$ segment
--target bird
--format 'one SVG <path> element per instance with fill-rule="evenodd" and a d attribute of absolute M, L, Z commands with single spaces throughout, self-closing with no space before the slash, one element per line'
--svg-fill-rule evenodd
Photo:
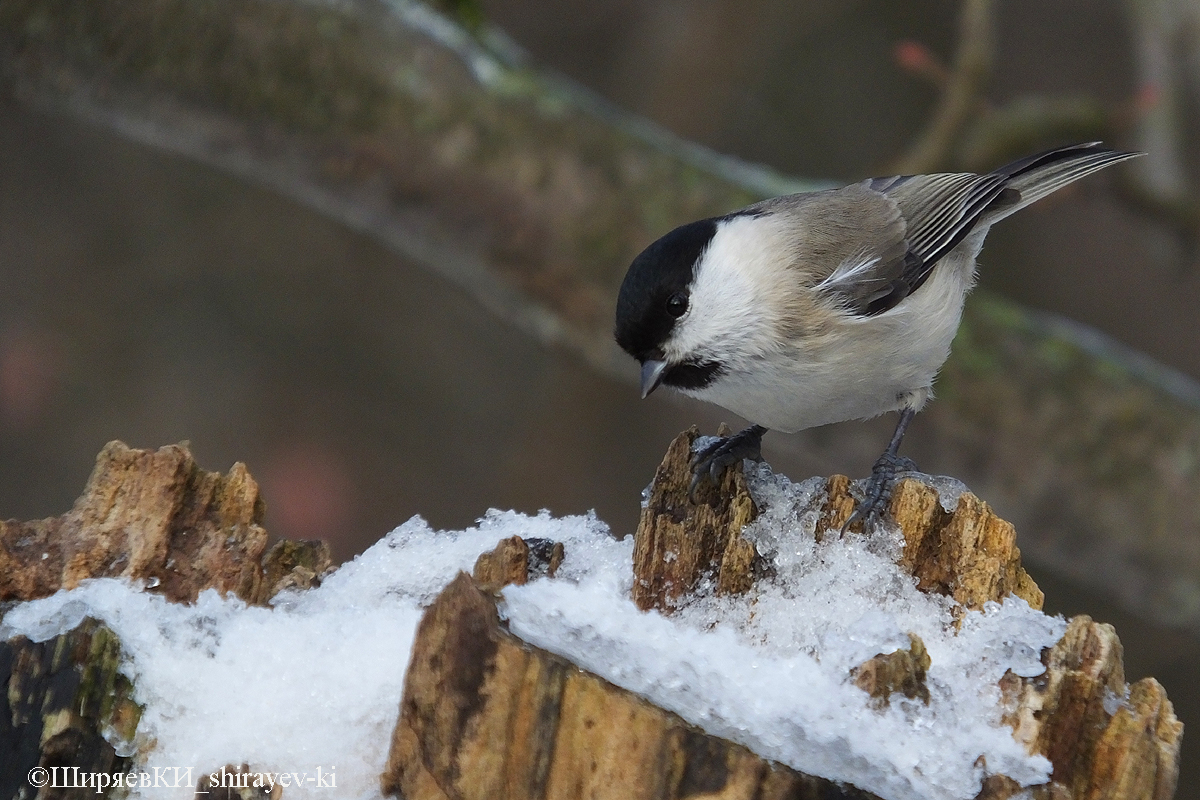
<path fill-rule="evenodd" d="M 631 262 L 617 296 L 614 335 L 619 346 L 640 363 L 643 399 L 662 385 L 718 405 L 753 423 L 742 431 L 701 448 L 693 457 L 691 497 L 704 479 L 717 480 L 724 469 L 744 458 L 759 458 L 762 438 L 767 429 L 789 434 L 817 426 L 899 412 L 895 433 L 870 473 L 862 498 L 848 522 L 878 520 L 898 473 L 915 466 L 897 452 L 911 420 L 932 396 L 935 377 L 948 357 L 966 298 L 976 281 L 976 261 L 990 228 L 997 222 L 1057 190 L 1100 169 L 1140 155 L 1091 142 L 1061 147 L 1022 158 L 985 174 L 957 172 L 872 178 L 840 188 L 780 196 L 727 214 L 680 225 L 649 245 Z"/>

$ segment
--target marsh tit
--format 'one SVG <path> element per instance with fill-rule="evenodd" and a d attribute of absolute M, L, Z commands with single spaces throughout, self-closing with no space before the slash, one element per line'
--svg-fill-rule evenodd
<path fill-rule="evenodd" d="M 878 515 L 899 470 L 909 462 L 896 454 L 910 420 L 932 395 L 933 379 L 948 357 L 966 296 L 975 282 L 976 258 L 993 223 L 1095 171 L 1137 155 L 1088 142 L 1026 157 L 987 174 L 949 173 L 869 179 L 843 188 L 778 197 L 723 216 L 686 224 L 661 237 L 634 259 L 623 281 L 617 302 L 615 336 L 619 345 L 640 362 L 643 398 L 662 384 L 724 407 L 756 424 L 700 451 L 693 462 L 693 486 L 745 457 L 756 457 L 766 429 L 789 433 L 834 422 L 901 412 L 893 438 L 875 466 L 853 520 Z"/>

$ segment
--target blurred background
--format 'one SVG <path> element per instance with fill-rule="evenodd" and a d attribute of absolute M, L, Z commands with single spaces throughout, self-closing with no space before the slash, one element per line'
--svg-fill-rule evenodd
<path fill-rule="evenodd" d="M 204 468 L 223 471 L 242 460 L 262 484 L 272 536 L 328 539 L 338 559 L 350 558 L 415 513 L 441 528 L 464 528 L 491 507 L 570 514 L 594 510 L 622 536 L 636 526 L 640 495 L 671 436 L 694 422 L 710 431 L 730 414 L 659 393 L 642 403 L 633 384 L 594 369 L 569 348 L 551 347 L 483 307 L 476 296 L 374 237 L 256 182 L 140 141 L 141 137 L 11 91 L 0 106 L 0 517 L 28 519 L 63 513 L 80 492 L 98 450 L 112 438 L 145 448 L 186 440 Z M 481 0 L 442 8 L 497 44 L 688 140 L 801 178 L 847 182 L 910 167 L 987 169 L 1027 144 L 1028 152 L 1099 131 L 1115 146 L 1153 150 L 1127 177 L 1104 173 L 1026 210 L 992 232 L 981 261 L 981 287 L 1094 327 L 1158 361 L 1186 395 L 1200 376 L 1200 285 L 1194 192 L 1200 181 L 1200 73 L 1200 15 L 1184 1 L 1006 0 L 994 4 L 983 33 L 964 27 L 971 2 L 860 0 Z M 1164 683 L 1184 723 L 1200 722 L 1195 680 L 1200 644 L 1193 630 L 1139 617 L 1117 598 L 1035 561 L 1028 566 L 1047 595 L 1047 610 L 1115 622 L 1125 645 L 1128 680 L 1151 674 Z M 814 434 L 825 446 L 805 451 L 768 438 L 768 457 L 795 478 L 838 472 L 865 475 L 894 422 L 841 425 Z M 921 150 L 956 90 L 973 110 L 954 146 Z M 972 66 L 955 62 L 974 34 L 985 37 L 988 81 L 959 85 Z M 1179 797 L 1199 797 L 1198 750 L 1187 737 Z M 905 447 L 923 453 L 920 420 Z M 922 460 L 931 473 L 951 467 Z"/>

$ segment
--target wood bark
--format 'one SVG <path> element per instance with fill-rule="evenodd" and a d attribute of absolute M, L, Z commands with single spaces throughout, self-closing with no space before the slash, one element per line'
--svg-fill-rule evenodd
<path fill-rule="evenodd" d="M 81 773 L 125 771 L 131 760 L 118 754 L 101 731 L 110 731 L 110 738 L 132 742 L 141 711 L 132 698 L 132 685 L 120 671 L 120 644 L 112 630 L 90 618 L 70 632 L 35 644 L 22 636 L 0 644 L 0 684 L 5 690 L 0 709 L 0 798 L 57 798 L 97 796 L 95 788 L 62 789 L 30 787 L 26 777 L 33 768 L 78 768 Z M 70 783 L 72 773 L 59 773 L 56 783 Z"/>
<path fill-rule="evenodd" d="M 904 533 L 905 544 L 900 565 L 918 579 L 918 589 L 949 595 L 966 610 L 981 610 L 988 601 L 999 601 L 1011 594 L 1023 599 L 1036 609 L 1043 608 L 1044 595 L 1022 566 L 1014 527 L 997 516 L 986 503 L 970 492 L 962 492 L 953 512 L 944 511 L 937 490 L 917 480 L 904 479 L 894 488 L 888 513 Z M 842 493 L 849 490 L 850 480 L 844 476 L 834 476 L 829 483 L 829 505 L 844 509 L 849 506 Z M 840 513 L 830 517 L 840 527 Z"/>
<path fill-rule="evenodd" d="M 629 361 L 611 340 L 611 308 L 628 262 L 645 244 L 678 224 L 725 213 L 757 198 L 800 188 L 795 181 L 695 148 L 591 98 L 444 20 L 405 14 L 409 4 L 276 2 L 272 0 L 129 0 L 121 3 L 6 0 L 0 6 L 0 96 L 89 120 L 265 185 L 336 217 L 464 287 L 486 306 L 544 341 L 567 347 L 609 373 L 632 377 Z M 1121 600 L 1129 609 L 1200 630 L 1200 613 L 1177 601 L 1200 587 L 1200 474 L 1189 455 L 1200 446 L 1200 417 L 1192 384 L 1084 329 L 1030 312 L 985 292 L 976 292 L 967 305 L 953 354 L 939 377 L 939 399 L 922 415 L 919 462 L 940 464 L 1006 509 L 1038 562 Z M 832 438 L 815 431 L 791 437 L 793 464 L 807 474 L 848 450 L 868 455 L 879 432 L 857 425 Z M 1083 536 L 1097 543 L 1092 554 L 1063 544 Z"/>
<path fill-rule="evenodd" d="M 1000 684 L 1014 706 L 1007 718 L 1017 736 L 1031 751 L 1045 754 L 1055 766 L 1051 784 L 1034 789 L 1035 800 L 1054 800 L 1059 797 L 1082 798 L 1137 798 L 1141 800 L 1169 800 L 1175 792 L 1183 725 L 1174 717 L 1173 708 L 1160 683 L 1149 677 L 1130 685 L 1125 684 L 1121 644 L 1113 628 L 1082 615 L 1072 619 L 1062 639 L 1046 654 L 1047 673 L 1032 679 L 1017 679 L 1009 673 Z"/>
<path fill-rule="evenodd" d="M 758 515 L 739 464 L 725 471 L 716 487 L 707 482 L 698 487 L 695 503 L 688 495 L 692 475 L 690 465 L 692 447 L 699 433 L 695 426 L 675 438 L 656 474 L 634 538 L 634 580 L 632 594 L 635 603 L 643 610 L 654 608 L 669 614 L 680 601 L 694 594 L 703 581 L 710 581 L 716 594 L 741 594 L 753 585 L 755 565 L 760 563 L 753 545 L 741 536 L 741 530 Z"/>
<path fill-rule="evenodd" d="M 888 706 L 892 694 L 899 692 L 909 699 L 920 699 L 928 705 L 930 697 L 925 680 L 927 671 L 931 665 L 931 660 L 923 642 L 916 634 L 909 633 L 910 646 L 885 654 L 878 654 L 850 672 L 855 684 L 873 698 L 875 707 Z"/>
<path fill-rule="evenodd" d="M 517 535 L 500 541 L 496 548 L 479 556 L 473 570 L 473 577 L 480 586 L 491 591 L 496 591 L 508 584 L 524 585 L 531 578 L 541 576 L 554 577 L 565 556 L 563 543 L 533 538 L 526 540 Z"/>
<path fill-rule="evenodd" d="M 873 795 L 767 761 L 738 745 L 707 734 L 642 699 L 510 635 L 500 623 L 494 598 L 463 573 L 442 594 L 420 622 L 382 788 L 408 798 L 685 798 L 867 798 Z M 102 451 L 87 489 L 70 513 L 54 519 L 0 526 L 6 598 L 38 597 L 88 577 L 119 576 L 152 581 L 172 599 L 190 599 L 210 585 L 261 602 L 279 586 L 309 586 L 327 569 L 328 551 L 315 544 L 280 543 L 266 556 L 257 486 L 240 465 L 225 476 L 200 471 L 183 446 L 136 452 L 116 442 Z M 1013 736 L 1053 764 L 1052 782 L 1031 790 L 1037 800 L 1170 800 L 1176 781 L 1182 729 L 1162 688 L 1153 678 L 1125 684 L 1120 643 L 1113 628 L 1077 616 L 1060 642 L 1043 654 L 1046 672 L 1034 679 L 1005 675 L 1000 687 Z M 7 688 L 0 714 L 0 757 L 24 770 L 2 772 L 6 781 L 21 781 L 31 766 L 93 766 L 99 771 L 117 771 L 127 764 L 98 732 L 106 727 L 131 740 L 139 716 L 128 682 L 119 674 L 120 646 L 109 630 L 87 620 L 75 630 L 37 645 L 20 638 L 0 645 L 0 676 Z M 694 429 L 676 438 L 659 470 L 643 520 L 636 569 L 658 591 L 645 595 L 667 612 L 696 591 L 743 591 L 767 573 L 740 529 L 755 511 L 743 475 L 734 469 L 689 511 L 687 468 Z M 966 609 L 1015 594 L 1038 606 L 1042 595 L 1021 567 L 1013 529 L 970 493 L 959 496 L 953 513 L 943 510 L 936 489 L 911 478 L 898 484 L 888 508 L 907 539 L 898 562 L 912 573 L 920 589 L 950 595 Z M 513 538 L 480 557 L 476 572 L 489 589 L 555 572 L 564 554 L 560 543 Z M 880 704 L 897 691 L 922 698 L 929 656 L 915 637 L 909 649 L 869 660 L 851 677 Z M 818 536 L 837 536 L 855 501 L 849 479 L 835 475 L 818 501 Z M 1019 791 L 1005 776 L 990 776 L 979 797 L 1002 800 Z M 181 556 L 195 559 L 185 570 L 172 565 Z"/>
<path fill-rule="evenodd" d="M 243 463 L 235 464 L 226 475 L 201 470 L 185 445 L 171 445 L 155 450 L 137 450 L 113 441 L 102 450 L 82 495 L 66 515 L 30 522 L 0 521 L 0 600 L 28 600 L 47 596 L 62 588 L 71 589 L 87 578 L 114 577 L 145 581 L 148 589 L 177 602 L 192 602 L 204 588 L 233 593 L 249 603 L 263 604 L 281 588 L 310 586 L 332 565 L 328 546 L 320 542 L 279 542 L 268 552 L 266 531 L 261 525 L 264 508 L 257 485 Z"/>

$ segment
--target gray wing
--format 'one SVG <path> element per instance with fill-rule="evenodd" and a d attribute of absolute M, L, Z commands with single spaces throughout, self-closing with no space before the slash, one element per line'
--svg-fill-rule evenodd
<path fill-rule="evenodd" d="M 988 225 L 1089 174 L 1141 154 L 1113 150 L 1095 142 L 1053 149 L 1014 162 L 985 175 L 954 173 L 877 178 L 830 193 L 842 198 L 840 216 L 861 226 L 857 234 L 846 230 L 842 234 L 865 244 L 861 257 L 843 254 L 841 260 L 829 259 L 830 268 L 815 286 L 853 314 L 868 316 L 887 311 L 922 286 L 937 263 L 970 234 L 981 221 Z M 893 205 L 900 222 L 888 215 L 880 201 Z M 899 229 L 902 243 L 893 242 Z M 870 212 L 859 214 L 858 206 Z"/>
<path fill-rule="evenodd" d="M 968 234 L 989 207 L 1004 192 L 1006 176 L 953 173 L 873 179 L 839 189 L 775 199 L 746 210 L 751 213 L 781 213 L 792 217 L 797 234 L 792 256 L 814 282 L 812 287 L 849 313 L 864 316 L 879 314 L 895 306 L 924 283 L 936 263 Z"/>
<path fill-rule="evenodd" d="M 889 291 L 870 295 L 866 302 L 851 303 L 846 307 L 854 313 L 865 316 L 881 313 L 893 307 L 922 286 L 938 262 L 970 233 L 987 211 L 1010 199 L 1005 196 L 1007 176 L 995 174 L 945 173 L 939 174 L 871 179 L 865 182 L 865 187 L 886 197 L 896 205 L 905 227 L 905 252 L 889 261 L 882 260 L 874 267 L 880 274 L 873 279 L 876 283 L 887 277 Z M 838 282 L 832 282 L 830 289 L 844 293 L 847 289 Z"/>
<path fill-rule="evenodd" d="M 1009 176 L 999 174 L 944 173 L 870 180 L 868 185 L 896 202 L 906 223 L 909 255 L 902 274 L 910 293 L 920 287 L 936 263 L 961 242 L 975 227 L 982 217 L 996 206 L 1016 202 L 1016 192 L 1005 193 Z"/>

